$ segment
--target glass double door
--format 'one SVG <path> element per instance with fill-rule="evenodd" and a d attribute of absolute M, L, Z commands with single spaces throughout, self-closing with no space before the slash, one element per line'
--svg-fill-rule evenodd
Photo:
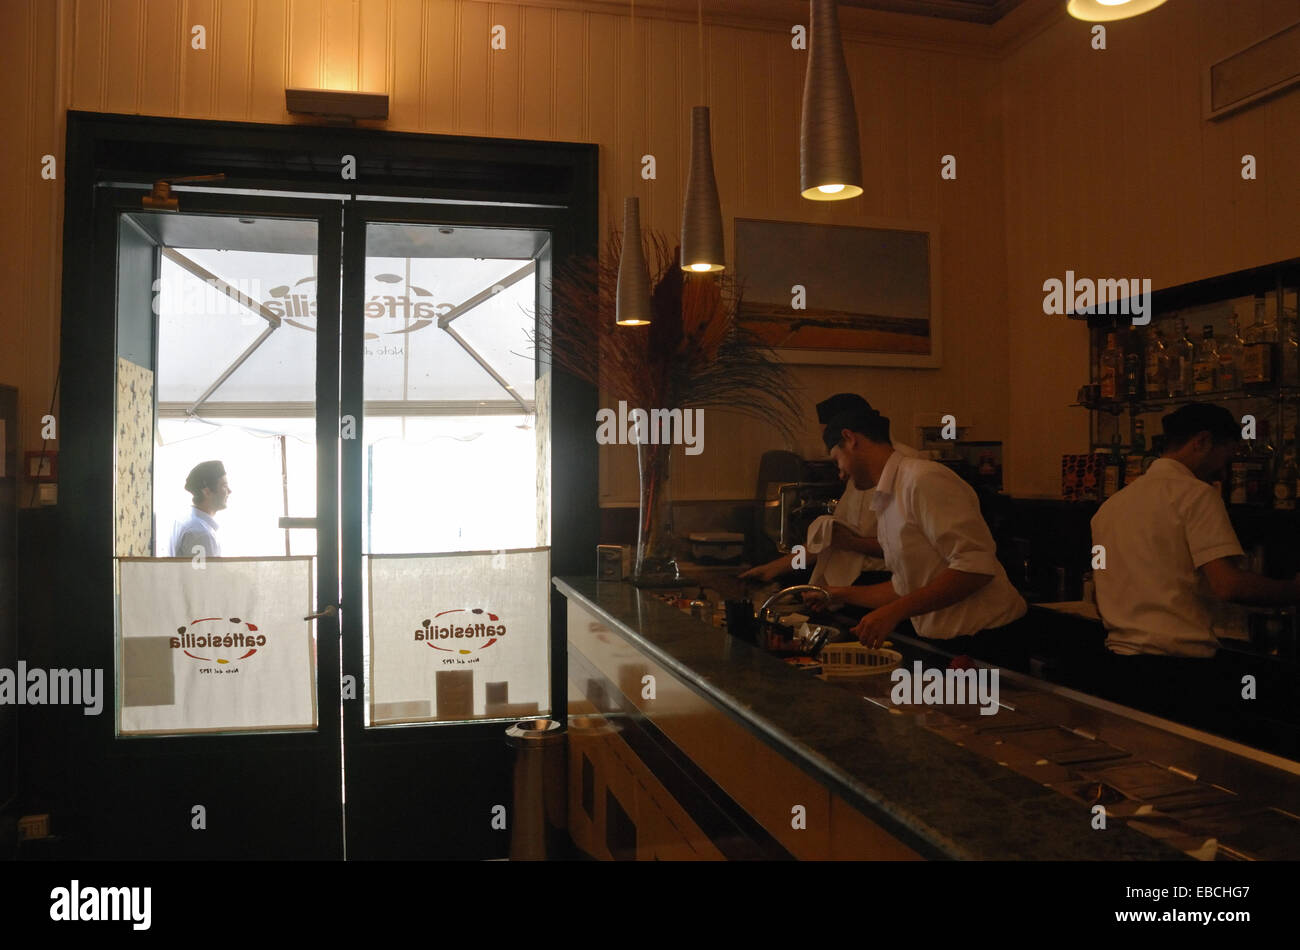
<path fill-rule="evenodd" d="M 149 844 L 107 840 L 103 852 L 154 857 L 489 857 L 506 853 L 510 766 L 501 722 L 551 711 L 550 655 L 550 377 L 536 344 L 552 241 L 546 210 L 182 191 L 178 211 L 144 209 L 138 191 L 118 190 L 100 220 L 116 246 L 114 547 L 116 700 L 114 729 L 100 774 L 119 817 Z"/>

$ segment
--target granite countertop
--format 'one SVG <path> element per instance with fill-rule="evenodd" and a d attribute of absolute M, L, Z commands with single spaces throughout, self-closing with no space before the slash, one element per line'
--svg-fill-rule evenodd
<path fill-rule="evenodd" d="M 760 736 L 763 740 L 883 826 L 893 830 L 928 857 L 1015 860 L 1186 860 L 1184 853 L 1112 820 L 1106 830 L 1092 830 L 1087 807 L 921 727 L 913 717 L 890 713 L 850 690 L 817 680 L 758 649 L 694 619 L 629 584 L 556 577 L 553 582 L 561 593 L 600 615 L 617 632 Z"/>

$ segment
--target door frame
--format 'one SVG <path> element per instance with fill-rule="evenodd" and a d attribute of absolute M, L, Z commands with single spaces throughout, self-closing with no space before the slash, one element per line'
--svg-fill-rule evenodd
<path fill-rule="evenodd" d="M 275 207 L 275 196 L 251 196 L 245 190 L 294 192 L 284 205 L 302 208 L 304 198 L 363 195 L 411 199 L 445 202 L 438 214 L 502 215 L 502 219 L 553 221 L 555 266 L 572 254 L 595 255 L 597 246 L 597 149 L 594 145 L 428 135 L 318 126 L 284 126 L 70 112 L 67 123 L 63 264 L 58 578 L 64 592 L 55 608 L 56 628 L 67 635 L 50 638 L 49 666 L 105 669 L 105 710 L 115 709 L 112 539 L 115 355 L 115 278 L 116 216 L 96 215 L 112 184 L 138 189 L 158 178 L 224 172 L 228 177 L 215 188 L 176 189 L 184 210 Z M 338 662 L 318 649 L 318 680 L 334 683 L 332 706 L 321 692 L 321 726 L 316 733 L 116 739 L 114 718 L 64 715 L 58 748 L 51 750 L 35 780 L 51 788 L 56 819 L 69 837 L 71 857 L 183 857 L 193 854 L 186 801 L 177 834 L 143 842 L 120 817 L 121 834 L 102 830 L 113 818 L 108 803 L 215 761 L 228 762 L 234 775 L 248 764 L 245 753 L 264 745 L 271 756 L 290 735 L 323 756 L 331 733 L 337 749 L 340 729 L 328 710 L 338 708 Z M 598 534 L 597 448 L 590 430 L 598 402 L 595 389 L 558 369 L 553 369 L 552 416 L 552 472 L 552 574 L 588 574 Z M 508 778 L 506 758 L 482 753 L 504 744 L 499 724 L 470 724 L 445 730 L 427 751 L 476 750 L 465 762 L 483 762 L 483 781 L 495 786 Z M 494 857 L 505 847 L 452 833 L 423 857 Z M 563 719 L 567 701 L 564 642 L 551 637 L 552 715 Z M 308 821 L 298 836 L 309 857 L 336 857 L 332 834 Z M 341 155 L 356 155 L 358 180 L 344 180 L 336 173 Z M 122 749 L 154 765 L 151 772 L 121 760 Z M 341 469 L 341 492 L 359 473 L 345 459 Z M 360 523 L 344 520 L 341 537 L 360 539 Z M 407 757 L 420 751 L 403 739 L 389 741 Z M 329 336 L 321 331 L 318 335 L 318 362 Z M 322 583 L 317 602 L 330 604 Z"/>

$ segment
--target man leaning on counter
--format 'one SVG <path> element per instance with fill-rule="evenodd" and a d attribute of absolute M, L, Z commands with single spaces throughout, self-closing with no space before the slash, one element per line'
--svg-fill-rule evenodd
<path fill-rule="evenodd" d="M 1112 698 L 1192 724 L 1215 725 L 1216 704 L 1241 700 L 1243 674 L 1253 674 L 1259 681 L 1258 698 L 1250 704 L 1259 712 L 1289 718 L 1295 714 L 1294 685 L 1260 675 L 1268 668 L 1249 656 L 1221 650 L 1211 615 L 1215 600 L 1259 605 L 1300 603 L 1300 578 L 1273 580 L 1245 570 L 1236 563 L 1244 555 L 1220 493 L 1213 485 L 1240 443 L 1240 425 L 1226 407 L 1191 402 L 1162 418 L 1166 450 L 1141 476 L 1104 503 L 1091 521 L 1093 544 L 1104 548 L 1105 568 L 1094 571 L 1097 607 L 1107 631 L 1108 661 L 1102 672 Z"/>
<path fill-rule="evenodd" d="M 1013 587 L 996 556 L 996 544 L 982 516 L 975 491 L 948 467 L 925 458 L 906 457 L 895 449 L 889 438 L 890 420 L 863 402 L 833 414 L 827 421 L 822 439 L 841 473 L 859 491 L 874 490 L 869 506 L 875 515 L 877 538 L 892 580 L 868 586 L 828 587 L 833 599 L 872 609 L 853 631 L 866 646 L 879 646 L 896 626 L 909 619 L 920 637 L 944 642 L 946 652 L 964 653 L 997 663 L 1021 667 L 1028 641 L 1025 601 Z"/>

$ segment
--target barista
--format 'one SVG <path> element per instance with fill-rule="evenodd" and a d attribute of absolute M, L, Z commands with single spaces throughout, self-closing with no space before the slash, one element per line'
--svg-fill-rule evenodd
<path fill-rule="evenodd" d="M 1116 700 L 1183 721 L 1212 728 L 1226 705 L 1243 712 L 1295 718 L 1294 685 L 1271 679 L 1271 667 L 1237 652 L 1221 650 L 1213 622 L 1217 601 L 1266 605 L 1300 603 L 1300 578 L 1277 580 L 1256 575 L 1238 565 L 1244 554 L 1219 491 L 1210 483 L 1221 476 L 1240 439 L 1239 423 L 1225 407 L 1191 402 L 1162 418 L 1166 450 L 1141 477 L 1106 501 L 1092 519 L 1092 541 L 1104 549 L 1105 568 L 1094 571 L 1098 609 L 1107 630 L 1103 691 Z M 1244 705 L 1242 675 L 1255 675 L 1258 691 L 1255 699 Z M 1290 703 L 1289 717 L 1280 702 Z"/>
<path fill-rule="evenodd" d="M 806 562 L 814 567 L 810 583 L 820 586 L 846 586 L 856 583 L 874 583 L 886 580 L 888 576 L 881 546 L 876 538 L 876 515 L 871 506 L 872 490 L 859 490 L 841 471 L 840 478 L 847 483 L 832 517 L 829 544 L 819 551 L 812 551 L 812 545 L 807 545 Z M 855 393 L 837 393 L 816 405 L 818 420 L 823 426 L 838 414 L 855 410 L 874 412 L 868 401 Z M 742 572 L 740 578 L 769 582 L 793 570 L 794 554 L 789 554 Z M 894 448 L 905 456 L 914 457 L 919 453 L 905 445 L 894 443 Z"/>
<path fill-rule="evenodd" d="M 889 420 L 873 410 L 856 407 L 833 415 L 822 437 L 841 474 L 860 491 L 875 490 L 870 505 L 877 518 L 877 536 L 892 580 L 865 587 L 832 587 L 833 598 L 872 609 L 853 631 L 865 646 L 879 646 L 896 626 L 909 619 L 917 635 L 942 642 L 946 652 L 972 655 L 993 662 L 1023 668 L 1028 651 L 1027 606 L 996 557 L 996 547 L 973 489 L 946 466 L 928 459 L 903 456 L 889 441 Z"/>

